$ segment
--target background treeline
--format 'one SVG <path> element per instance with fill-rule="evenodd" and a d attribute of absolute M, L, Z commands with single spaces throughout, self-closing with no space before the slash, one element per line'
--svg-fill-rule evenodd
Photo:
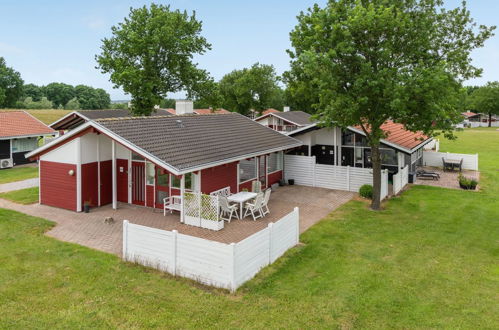
<path fill-rule="evenodd" d="M 68 84 L 55 82 L 44 86 L 38 86 L 34 84 L 25 84 L 19 72 L 7 66 L 4 59 L 0 56 L 0 108 L 46 109 L 66 109 L 70 110 L 85 109 L 101 109 L 110 108 L 111 102 L 110 96 L 104 89 L 83 85 L 72 86 Z"/>

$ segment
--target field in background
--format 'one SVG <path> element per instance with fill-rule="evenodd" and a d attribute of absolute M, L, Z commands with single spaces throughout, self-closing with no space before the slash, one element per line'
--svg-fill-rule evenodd
<path fill-rule="evenodd" d="M 0 109 L 0 111 L 16 111 L 23 110 L 31 114 L 38 119 L 48 125 L 56 121 L 65 115 L 71 112 L 72 110 L 47 109 L 34 110 L 16 109 Z"/>

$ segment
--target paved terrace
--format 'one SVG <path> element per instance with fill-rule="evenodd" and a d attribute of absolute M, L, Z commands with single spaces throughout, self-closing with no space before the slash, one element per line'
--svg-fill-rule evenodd
<path fill-rule="evenodd" d="M 456 170 L 456 171 L 444 171 L 440 168 L 432 167 L 423 167 L 421 168 L 429 172 L 437 172 L 440 176 L 439 180 L 417 178 L 413 184 L 420 185 L 426 185 L 446 188 L 457 189 L 461 189 L 459 185 L 458 178 L 460 172 Z M 480 172 L 476 171 L 467 170 L 463 170 L 461 173 L 466 177 L 471 178 L 476 178 L 479 182 L 480 176 Z"/>
<path fill-rule="evenodd" d="M 229 223 L 225 223 L 224 229 L 216 231 L 181 224 L 178 213 L 163 215 L 162 210 L 157 210 L 125 204 L 120 204 L 118 209 L 114 211 L 110 205 L 92 209 L 89 214 L 79 213 L 38 204 L 28 205 L 21 205 L 0 199 L 0 207 L 16 210 L 30 215 L 52 220 L 58 224 L 46 234 L 63 241 L 72 242 L 114 254 L 121 255 L 122 249 L 122 223 L 125 219 L 133 223 L 166 230 L 176 229 L 180 233 L 204 238 L 225 243 L 237 242 L 266 227 L 269 222 L 275 222 L 285 215 L 292 211 L 295 206 L 300 207 L 300 233 L 304 231 L 334 210 L 351 199 L 356 194 L 351 192 L 299 186 L 285 186 L 272 193 L 269 204 L 270 214 L 255 221 L 250 217 L 240 220 L 233 220 Z M 104 224 L 104 217 L 114 217 L 115 222 L 111 224 Z"/>

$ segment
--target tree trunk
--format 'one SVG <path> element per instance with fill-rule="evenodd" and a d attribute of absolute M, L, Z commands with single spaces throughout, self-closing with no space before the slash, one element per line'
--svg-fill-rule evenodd
<path fill-rule="evenodd" d="M 380 154 L 379 143 L 375 145 L 371 145 L 371 159 L 373 171 L 373 196 L 371 205 L 371 209 L 376 210 L 381 210 L 381 159 Z"/>
<path fill-rule="evenodd" d="M 488 127 L 489 127 L 493 126 L 491 125 L 492 119 L 492 113 L 490 112 L 489 114 Z"/>

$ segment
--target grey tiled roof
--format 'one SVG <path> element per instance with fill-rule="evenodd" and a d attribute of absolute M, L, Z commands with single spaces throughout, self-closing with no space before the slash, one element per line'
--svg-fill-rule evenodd
<path fill-rule="evenodd" d="M 212 163 L 241 158 L 245 156 L 277 149 L 282 150 L 299 146 L 301 142 L 265 127 L 239 114 L 220 114 L 169 116 L 135 117 L 112 119 L 100 119 L 95 122 L 118 135 L 142 150 L 154 156 L 180 171 L 207 165 Z"/>
<path fill-rule="evenodd" d="M 314 122 L 310 120 L 311 115 L 302 111 L 289 111 L 287 112 L 274 112 L 270 114 L 273 115 L 288 121 L 290 121 L 297 124 L 301 126 L 311 125 Z"/>
<path fill-rule="evenodd" d="M 108 109 L 106 110 L 82 110 L 76 111 L 87 118 L 92 120 L 104 118 L 108 118 L 129 117 L 133 115 L 128 110 L 124 109 Z M 163 115 L 171 115 L 169 112 L 163 109 L 159 109 L 154 111 L 150 116 Z"/>

